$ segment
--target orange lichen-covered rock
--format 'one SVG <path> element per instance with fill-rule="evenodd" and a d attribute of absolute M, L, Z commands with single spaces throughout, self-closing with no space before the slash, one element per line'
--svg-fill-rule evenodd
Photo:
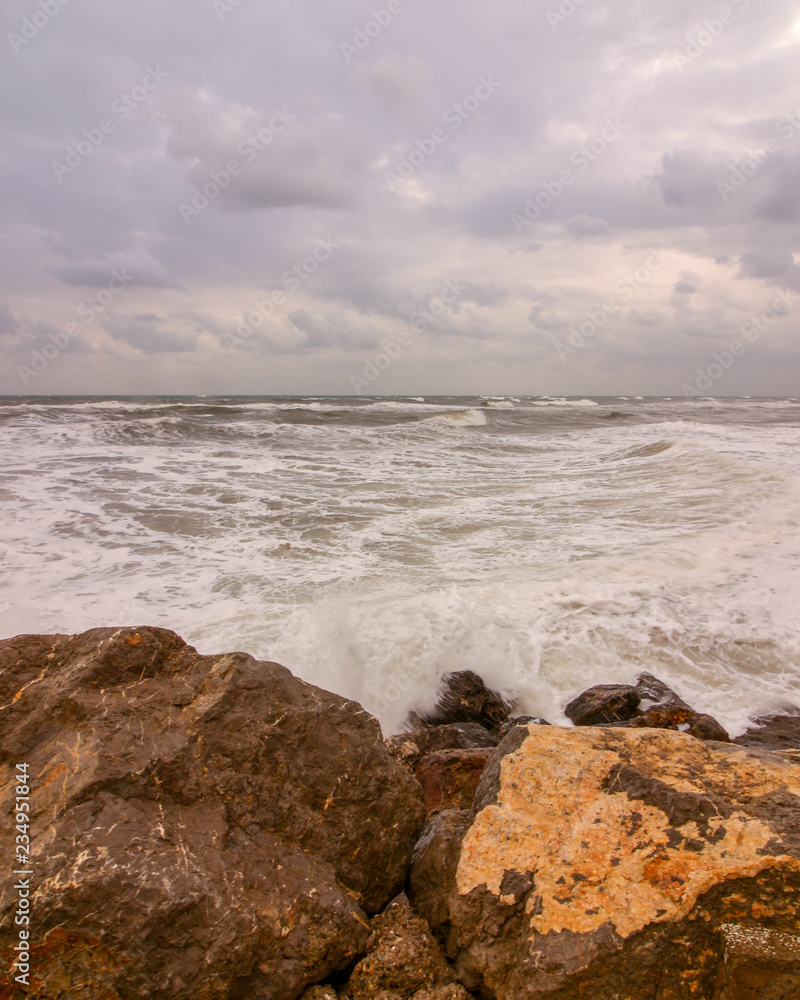
<path fill-rule="evenodd" d="M 662 730 L 519 726 L 507 736 L 490 758 L 470 812 L 441 812 L 429 826 L 417 850 L 411 876 L 412 902 L 445 939 L 446 949 L 467 988 L 493 994 L 500 1000 L 545 996 L 552 1000 L 604 997 L 620 1000 L 712 1000 L 720 986 L 726 951 L 725 926 L 794 934 L 800 925 L 800 767 L 792 755 L 706 744 L 686 734 Z M 729 983 L 725 996 L 738 997 L 736 983 Z"/>

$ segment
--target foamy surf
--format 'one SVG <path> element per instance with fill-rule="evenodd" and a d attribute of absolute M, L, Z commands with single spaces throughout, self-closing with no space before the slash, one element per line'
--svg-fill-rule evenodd
<path fill-rule="evenodd" d="M 793 400 L 717 401 L 712 408 L 681 400 L 488 398 L 312 399 L 12 400 L 0 406 L 4 518 L 0 527 L 0 627 L 3 632 L 73 632 L 100 625 L 156 624 L 175 629 L 204 652 L 236 648 L 281 661 L 304 678 L 362 701 L 390 732 L 401 726 L 408 710 L 433 700 L 439 678 L 448 670 L 472 668 L 515 701 L 519 711 L 561 721 L 566 700 L 592 683 L 632 680 L 641 669 L 657 674 L 736 734 L 752 714 L 800 700 L 800 414 Z"/>

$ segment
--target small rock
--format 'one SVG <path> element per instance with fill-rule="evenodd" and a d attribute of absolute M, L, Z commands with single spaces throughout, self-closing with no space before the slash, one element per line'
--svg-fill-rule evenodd
<path fill-rule="evenodd" d="M 432 989 L 421 990 L 414 994 L 412 1000 L 470 1000 L 471 994 L 468 993 L 464 987 L 458 983 Z"/>
<path fill-rule="evenodd" d="M 686 709 L 691 708 L 677 693 L 653 675 L 647 672 L 643 672 L 638 675 L 635 689 L 640 699 L 640 711 L 644 712 L 653 707 L 665 708 L 670 707 L 678 707 Z"/>
<path fill-rule="evenodd" d="M 424 789 L 426 805 L 426 819 L 435 813 L 445 809 L 471 809 L 475 793 L 488 759 L 494 748 L 481 749 L 451 750 L 438 751 L 423 757 L 415 771 L 415 775 Z"/>
<path fill-rule="evenodd" d="M 641 700 L 636 718 L 625 724 L 633 728 L 648 728 L 671 729 L 688 733 L 698 739 L 730 742 L 729 735 L 717 720 L 708 715 L 696 712 L 672 689 L 651 674 L 644 672 L 637 677 L 636 691 Z"/>
<path fill-rule="evenodd" d="M 658 707 L 652 708 L 633 719 L 616 724 L 616 728 L 638 728 L 669 729 L 688 733 L 698 739 L 725 742 L 730 742 L 729 735 L 717 720 L 708 715 L 696 713 L 692 709 L 672 706 L 667 708 Z"/>
<path fill-rule="evenodd" d="M 421 716 L 412 712 L 411 719 L 413 725 L 420 726 L 436 726 L 461 722 L 477 722 L 494 732 L 509 718 L 511 706 L 498 694 L 487 688 L 482 678 L 472 671 L 467 670 L 446 674 L 442 679 L 442 689 L 437 706 L 430 713 Z"/>
<path fill-rule="evenodd" d="M 640 696 L 635 688 L 629 685 L 596 685 L 585 691 L 566 706 L 565 714 L 577 726 L 595 726 L 599 724 L 621 722 L 633 718 L 640 703 Z"/>
<path fill-rule="evenodd" d="M 337 995 L 334 989 L 329 986 L 313 986 L 306 989 L 300 1000 L 337 1000 Z"/>
<path fill-rule="evenodd" d="M 405 895 L 400 894 L 386 909 L 371 920 L 366 955 L 355 967 L 341 995 L 346 1000 L 371 1000 L 388 993 L 402 1000 L 410 1000 L 417 992 L 455 984 L 455 972 L 447 961 L 428 924 L 413 911 Z"/>
<path fill-rule="evenodd" d="M 481 724 L 472 722 L 464 722 L 418 729 L 412 732 L 392 736 L 385 740 L 386 749 L 394 759 L 412 772 L 423 757 L 434 752 L 445 750 L 462 750 L 478 748 L 491 748 L 497 745 L 499 739 Z"/>

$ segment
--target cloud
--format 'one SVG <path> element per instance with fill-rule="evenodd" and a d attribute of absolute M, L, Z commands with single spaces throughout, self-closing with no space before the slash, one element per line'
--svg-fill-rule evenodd
<path fill-rule="evenodd" d="M 0 335 L 12 335 L 16 334 L 19 328 L 19 324 L 11 310 L 5 304 L 0 304 Z"/>
<path fill-rule="evenodd" d="M 584 237 L 607 236 L 611 234 L 611 230 L 607 221 L 601 218 L 594 218 L 585 214 L 580 214 L 570 219 L 564 223 L 564 228 L 573 236 L 577 239 Z"/>
<path fill-rule="evenodd" d="M 146 354 L 175 353 L 184 353 L 195 349 L 198 339 L 196 333 L 179 329 L 169 320 L 149 314 L 109 319 L 105 324 L 105 329 L 114 340 L 122 342 Z"/>
<path fill-rule="evenodd" d="M 370 64 L 358 64 L 351 72 L 351 79 L 358 85 L 383 109 L 391 115 L 394 120 L 407 125 L 419 123 L 433 109 L 437 110 L 441 100 L 433 85 L 433 76 L 423 60 L 415 56 L 402 57 L 396 53 L 388 53 Z"/>
<path fill-rule="evenodd" d="M 0 217 L 6 238 L 0 245 L 0 327 L 5 355 L 36 345 L 80 318 L 81 332 L 39 383 L 54 392 L 146 391 L 148 377 L 159 391 L 347 392 L 355 358 L 409 327 L 409 316 L 436 301 L 447 280 L 462 280 L 465 289 L 416 340 L 384 383 L 438 392 L 490 391 L 675 392 L 697 366 L 697 348 L 722 349 L 748 318 L 766 309 L 776 287 L 800 288 L 800 146 L 797 11 L 794 0 L 749 5 L 701 55 L 680 67 L 676 59 L 706 17 L 688 0 L 577 4 L 569 20 L 550 31 L 544 10 L 510 0 L 502 14 L 476 0 L 458 6 L 409 4 L 348 63 L 340 47 L 369 16 L 361 3 L 240 4 L 220 22 L 210 2 L 187 11 L 152 0 L 120 5 L 86 0 L 70 5 L 21 51 L 0 63 Z M 786 339 L 740 376 L 753 395 L 795 391 L 788 352 L 797 327 L 786 317 Z M 620 307 L 582 357 L 567 367 L 554 358 L 554 339 L 592 308 L 613 299 Z M 136 278 L 110 309 L 84 324 L 75 308 L 104 288 L 117 268 Z M 238 347 L 225 341 L 254 303 L 277 289 L 286 300 Z M 342 247 L 292 290 L 284 277 L 328 235 Z M 60 184 L 51 164 L 94 135 L 104 117 L 114 125 Z M 147 65 L 159 66 L 169 77 L 124 116 L 111 109 L 145 77 Z M 777 146 L 726 199 L 718 185 L 771 139 Z M 399 192 L 390 191 L 384 176 L 412 153 L 425 157 Z M 545 207 L 523 232 L 511 222 L 536 197 Z M 483 76 L 501 84 L 487 100 L 470 99 Z M 13 370 L 0 372 L 0 391 L 19 391 Z M 92 351 L 92 367 L 67 362 L 72 350 Z M 186 221 L 179 206 L 205 198 L 208 204 Z M 601 138 L 615 118 L 626 126 L 612 143 Z M 665 263 L 650 273 L 645 266 L 653 251 L 666 252 Z M 436 127 L 447 135 L 427 156 Z M 444 119 L 458 105 L 468 114 Z"/>
<path fill-rule="evenodd" d="M 717 185 L 722 175 L 722 165 L 709 160 L 700 152 L 689 150 L 680 150 L 663 155 L 661 171 L 656 175 L 656 181 L 660 188 L 664 202 L 667 206 L 684 209 L 716 207 L 719 200 Z"/>
<path fill-rule="evenodd" d="M 101 288 L 107 286 L 116 272 L 124 274 L 132 283 L 143 287 L 156 288 L 174 288 L 179 287 L 170 277 L 164 265 L 150 254 L 142 244 L 137 244 L 128 252 L 110 252 L 102 259 L 92 259 L 76 261 L 57 270 L 56 275 L 60 281 L 68 285 Z"/>

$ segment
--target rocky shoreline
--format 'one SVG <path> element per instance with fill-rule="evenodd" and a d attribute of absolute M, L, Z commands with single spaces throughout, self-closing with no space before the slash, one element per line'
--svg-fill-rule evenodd
<path fill-rule="evenodd" d="M 93 630 L 78 636 L 21 636 L 0 642 L 1 859 L 0 960 L 10 973 L 0 985 L 0 1000 L 184 1000 L 536 1000 L 798 1000 L 800 996 L 800 712 L 762 720 L 736 741 L 655 677 L 642 673 L 634 685 L 601 685 L 582 693 L 566 707 L 573 728 L 512 715 L 513 709 L 468 670 L 445 677 L 436 709 L 410 718 L 408 732 L 384 740 L 377 722 L 360 705 L 305 683 L 281 666 L 238 653 L 203 657 L 171 631 L 146 627 Z M 28 921 L 21 921 L 19 878 L 12 871 L 27 858 L 31 873 Z M 17 774 L 23 763 L 30 782 L 23 815 Z"/>

